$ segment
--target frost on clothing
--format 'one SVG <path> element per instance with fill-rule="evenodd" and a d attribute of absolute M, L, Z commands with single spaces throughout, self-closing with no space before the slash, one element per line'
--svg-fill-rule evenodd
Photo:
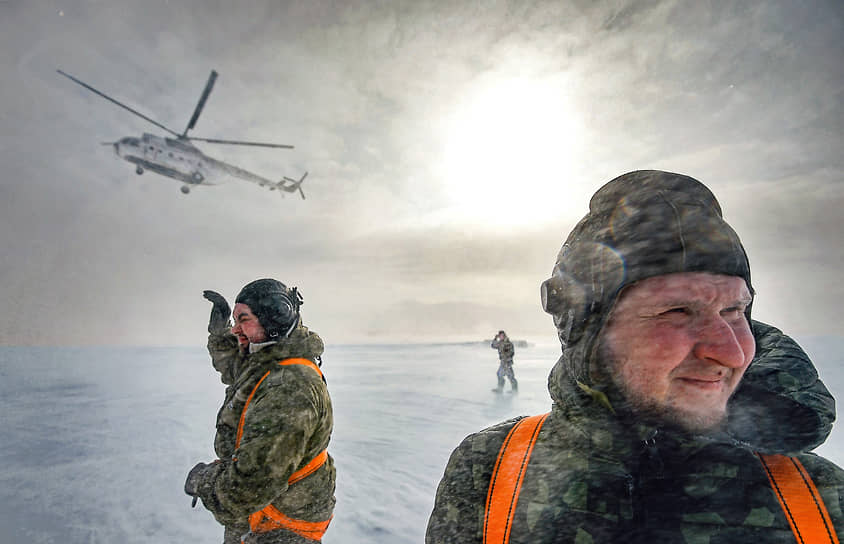
<path fill-rule="evenodd" d="M 306 478 L 288 486 L 289 477 L 327 448 L 332 431 L 333 419 L 331 401 L 324 381 L 314 370 L 302 365 L 278 366 L 279 361 L 291 358 L 303 358 L 318 362 L 323 350 L 323 344 L 319 336 L 300 326 L 281 342 L 269 345 L 255 353 L 244 356 L 239 353 L 236 338 L 231 335 L 211 335 L 208 346 L 216 369 L 221 371 L 224 383 L 230 375 L 235 380 L 227 387 L 225 400 L 218 414 L 215 450 L 221 461 L 208 471 L 199 492 L 203 503 L 226 528 L 226 542 L 240 542 L 240 537 L 249 531 L 248 516 L 271 504 L 289 518 L 318 522 L 330 519 L 333 511 L 336 472 L 330 454 L 326 463 Z M 277 530 L 246 542 L 312 542 L 284 530 Z M 235 450 L 237 428 L 246 401 L 258 382 L 269 371 L 267 376 L 256 390 L 245 416 L 240 446 Z"/>
<path fill-rule="evenodd" d="M 754 427 L 760 431 L 730 425 L 724 435 L 701 437 L 673 429 L 650 427 L 615 415 L 565 377 L 559 361 L 549 377 L 554 405 L 535 445 L 517 505 L 510 543 L 605 542 L 685 542 L 723 544 L 738 542 L 792 543 L 796 540 L 754 451 L 791 454 L 808 451 L 827 437 L 834 417 L 834 401 L 818 377 L 810 360 L 794 341 L 773 327 L 753 322 L 758 352 L 730 406 L 756 406 L 763 401 L 768 410 L 757 410 Z M 437 492 L 436 503 L 428 525 L 426 543 L 481 543 L 485 502 L 493 466 L 504 439 L 519 417 L 468 436 L 452 454 Z M 797 455 L 817 485 L 841 540 L 844 527 L 844 470 L 810 452 Z M 802 414 L 794 418 L 781 416 L 787 411 Z"/>

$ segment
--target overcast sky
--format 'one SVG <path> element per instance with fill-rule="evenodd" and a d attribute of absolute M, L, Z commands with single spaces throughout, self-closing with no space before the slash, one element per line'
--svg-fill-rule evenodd
<path fill-rule="evenodd" d="M 0 0 L 0 158 L 3 174 L 0 180 L 0 344 L 202 344 L 209 306 L 200 293 L 214 288 L 232 300 L 244 283 L 268 275 L 301 289 L 304 319 L 330 343 L 483 339 L 503 327 L 514 337 L 555 341 L 553 323 L 540 307 L 539 284 L 549 275 L 559 247 L 599 186 L 628 170 L 656 168 L 686 173 L 709 185 L 748 250 L 757 294 L 754 314 L 792 334 L 844 334 L 842 273 L 844 222 L 844 3 L 827 2 L 569 1 L 539 2 L 179 1 L 54 1 Z M 163 131 L 59 76 L 62 69 L 179 132 L 184 129 L 212 68 L 220 74 L 192 136 L 293 143 L 295 150 L 277 150 L 197 144 L 205 153 L 272 179 L 308 173 L 305 201 L 237 181 L 180 194 L 180 182 L 151 173 L 140 176 L 101 142 Z"/>

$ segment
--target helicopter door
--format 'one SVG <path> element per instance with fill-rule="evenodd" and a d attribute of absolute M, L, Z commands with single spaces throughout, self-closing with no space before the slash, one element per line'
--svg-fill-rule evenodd
<path fill-rule="evenodd" d="M 157 146 L 150 142 L 144 142 L 144 158 L 151 162 L 155 162 L 158 157 L 160 150 Z"/>

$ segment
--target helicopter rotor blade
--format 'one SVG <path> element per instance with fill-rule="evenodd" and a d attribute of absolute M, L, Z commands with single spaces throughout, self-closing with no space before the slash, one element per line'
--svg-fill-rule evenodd
<path fill-rule="evenodd" d="M 276 148 L 293 149 L 293 145 L 267 143 L 227 140 L 193 137 L 188 137 L 185 139 L 213 143 L 231 145 L 237 145 L 250 146 Z"/>
<path fill-rule="evenodd" d="M 193 129 L 204 107 L 206 101 L 211 92 L 218 74 L 215 70 L 212 70 L 192 116 L 182 136 L 187 136 L 187 132 Z"/>
<path fill-rule="evenodd" d="M 151 123 L 178 137 L 180 136 L 178 133 L 158 122 L 146 116 L 124 104 L 114 99 L 76 78 L 60 70 L 57 70 L 58 73 L 64 76 L 98 95 L 123 108 Z"/>

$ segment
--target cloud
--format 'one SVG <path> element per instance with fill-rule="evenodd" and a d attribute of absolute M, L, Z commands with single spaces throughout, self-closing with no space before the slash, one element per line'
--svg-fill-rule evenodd
<path fill-rule="evenodd" d="M 0 270 L 0 303 L 30 310 L 0 321 L 0 343 L 52 342 L 191 343 L 201 340 L 207 309 L 199 294 L 206 287 L 232 294 L 254 277 L 276 276 L 304 287 L 307 315 L 332 333 L 350 339 L 399 326 L 397 300 L 419 305 L 433 336 L 439 304 L 465 304 L 468 324 L 507 308 L 541 333 L 546 326 L 536 292 L 568 230 L 586 211 L 590 194 L 607 180 L 632 169 L 663 168 L 691 174 L 710 185 L 756 258 L 756 276 L 768 292 L 793 287 L 790 303 L 812 302 L 804 320 L 807 328 L 833 328 L 842 296 L 830 283 L 841 262 L 841 160 L 842 10 L 835 1 L 809 7 L 786 2 L 728 6 L 668 0 L 643 2 L 503 2 L 492 4 L 425 2 L 250 2 L 248 6 L 155 2 L 143 5 L 80 3 L 65 8 L 0 1 L 0 62 L 9 78 L 0 89 L 4 175 L 0 183 L 0 239 L 8 265 Z M 149 173 L 139 176 L 98 142 L 159 130 L 54 73 L 60 67 L 180 132 L 184 128 L 211 68 L 221 73 L 194 132 L 201 136 L 291 143 L 294 151 L 199 146 L 207 154 L 273 179 L 310 172 L 303 188 L 309 199 L 283 198 L 242 182 L 196 189 L 185 198 L 174 181 Z M 524 83 L 523 103 L 482 110 L 478 103 L 513 82 Z M 455 136 L 482 129 L 490 142 L 470 157 Z M 566 118 L 529 108 L 548 94 L 558 97 Z M 794 311 L 771 305 L 773 321 L 791 321 Z M 480 198 L 501 182 L 498 201 Z M 469 113 L 485 110 L 483 128 Z M 522 220 L 503 222 L 508 209 Z"/>

